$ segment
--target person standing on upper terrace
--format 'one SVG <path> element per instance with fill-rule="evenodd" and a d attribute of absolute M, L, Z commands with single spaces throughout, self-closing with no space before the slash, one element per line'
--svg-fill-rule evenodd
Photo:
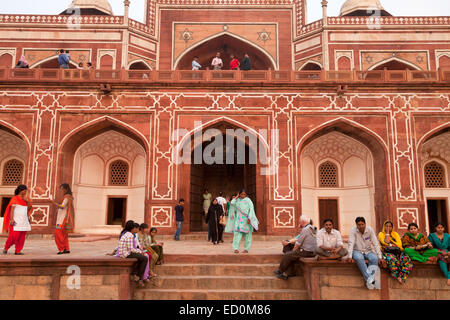
<path fill-rule="evenodd" d="M 69 69 L 69 64 L 70 60 L 69 56 L 65 53 L 64 49 L 61 49 L 59 53 L 58 59 L 58 63 L 60 67 L 60 68 L 65 69 Z"/>
<path fill-rule="evenodd" d="M 232 54 L 231 56 L 230 69 L 233 70 L 239 70 L 240 64 L 239 60 Z"/>
<path fill-rule="evenodd" d="M 25 56 L 23 54 L 20 59 L 15 68 L 29 68 L 29 65 L 27 61 Z"/>
<path fill-rule="evenodd" d="M 197 71 L 201 69 L 202 67 L 200 63 L 198 62 L 198 58 L 199 57 L 195 56 L 192 62 L 192 69 L 193 71 Z"/>
<path fill-rule="evenodd" d="M 251 70 L 251 61 L 248 54 L 246 52 L 245 55 L 241 65 L 241 70 L 247 71 Z"/>
<path fill-rule="evenodd" d="M 223 62 L 221 58 L 220 57 L 221 55 L 219 51 L 218 53 L 217 51 L 216 56 L 213 60 L 211 65 L 213 68 L 213 70 L 222 70 L 223 66 Z"/>
<path fill-rule="evenodd" d="M 356 225 L 350 232 L 348 246 L 349 262 L 355 262 L 360 270 L 366 282 L 367 289 L 374 289 L 376 285 L 376 281 L 375 277 L 377 272 L 379 272 L 378 265 L 380 261 L 384 268 L 386 267 L 386 263 L 382 255 L 378 239 L 374 231 L 370 226 L 366 226 L 366 220 L 362 217 L 357 217 L 355 221 Z M 369 268 L 365 262 L 366 258 L 369 263 Z"/>

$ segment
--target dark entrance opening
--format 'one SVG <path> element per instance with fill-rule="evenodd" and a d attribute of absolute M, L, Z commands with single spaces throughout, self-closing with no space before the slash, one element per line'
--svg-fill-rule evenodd
<path fill-rule="evenodd" d="M 335 229 L 339 230 L 339 225 L 338 204 L 338 199 L 319 199 L 319 218 L 320 220 L 318 224 L 322 226 L 324 220 L 327 219 L 331 219 L 333 220 L 333 224 Z"/>
<path fill-rule="evenodd" d="M 256 209 L 256 164 L 249 163 L 250 155 L 254 155 L 252 150 L 246 143 L 245 148 L 245 164 L 238 164 L 237 155 L 237 140 L 235 137 L 234 142 L 234 164 L 226 164 L 226 146 L 224 146 L 223 154 L 224 154 L 223 164 L 195 164 L 194 159 L 195 149 L 192 154 L 190 189 L 190 232 L 200 232 L 207 231 L 208 227 L 204 220 L 203 199 L 204 190 L 207 189 L 212 195 L 212 200 L 219 196 L 219 192 L 222 192 L 225 198 L 237 193 L 243 188 L 246 190 L 248 196 L 252 201 Z M 202 148 L 202 155 L 204 149 L 213 142 L 208 141 L 196 148 Z M 225 144 L 226 139 L 226 134 L 221 135 Z"/>
<path fill-rule="evenodd" d="M 448 220 L 448 213 L 447 208 L 446 199 L 427 199 L 428 223 L 429 221 L 429 231 L 430 233 L 435 231 L 434 227 L 437 222 L 442 222 L 446 227 L 447 232 L 449 227 Z"/>
<path fill-rule="evenodd" d="M 108 219 L 107 224 L 110 225 L 125 225 L 126 216 L 126 212 L 127 198 L 121 197 L 108 197 Z"/>
<path fill-rule="evenodd" d="M 1 208 L 0 217 L 4 217 L 5 212 L 7 207 L 9 203 L 12 198 L 10 197 L 2 197 L 1 202 Z"/>

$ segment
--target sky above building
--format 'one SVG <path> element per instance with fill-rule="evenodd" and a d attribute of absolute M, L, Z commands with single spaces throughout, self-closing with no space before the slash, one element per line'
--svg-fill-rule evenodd
<path fill-rule="evenodd" d="M 382 4 L 387 11 L 396 16 L 450 16 L 450 0 L 381 0 Z M 0 0 L 0 14 L 58 14 L 64 10 L 71 4 L 72 0 L 28 0 L 14 1 Z M 321 0 L 307 0 L 308 16 L 308 23 L 318 20 L 322 17 Z M 130 13 L 130 18 L 140 21 L 144 21 L 144 8 L 145 0 L 131 0 Z M 342 5 L 346 0 L 329 0 L 329 7 L 328 11 L 330 16 L 338 16 Z M 123 15 L 123 0 L 110 0 L 115 15 Z"/>

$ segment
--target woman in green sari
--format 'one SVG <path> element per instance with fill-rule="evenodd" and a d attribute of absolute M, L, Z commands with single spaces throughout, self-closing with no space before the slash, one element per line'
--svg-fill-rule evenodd
<path fill-rule="evenodd" d="M 449 268 L 450 264 L 449 265 L 450 257 L 450 235 L 447 233 L 445 233 L 445 228 L 443 223 L 440 222 L 435 225 L 435 233 L 431 233 L 428 238 L 433 245 L 438 251 L 438 262 L 443 273 L 447 280 L 447 285 L 450 285 L 450 272 Z"/>
<path fill-rule="evenodd" d="M 251 247 L 253 230 L 258 230 L 259 222 L 256 216 L 253 204 L 250 198 L 247 197 L 245 190 L 241 190 L 238 197 L 231 201 L 227 224 L 224 232 L 232 233 L 234 234 L 233 241 L 233 245 L 234 253 L 238 254 L 242 237 L 244 237 L 244 249 L 243 253 L 248 253 Z"/>

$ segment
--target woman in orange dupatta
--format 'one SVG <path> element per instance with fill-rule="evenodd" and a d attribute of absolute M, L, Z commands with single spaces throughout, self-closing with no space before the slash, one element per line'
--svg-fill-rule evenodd
<path fill-rule="evenodd" d="M 62 204 L 55 202 L 54 203 L 58 208 L 57 218 L 55 232 L 55 242 L 58 249 L 58 254 L 68 254 L 70 253 L 68 233 L 72 231 L 73 227 L 73 216 L 74 212 L 73 205 L 73 199 L 72 192 L 68 184 L 65 183 L 60 186 L 60 189 L 64 196 Z"/>
<path fill-rule="evenodd" d="M 25 241 L 27 232 L 31 230 L 31 226 L 29 221 L 29 217 L 32 207 L 27 197 L 27 187 L 24 185 L 19 185 L 15 191 L 15 196 L 13 197 L 8 205 L 4 215 L 3 228 L 3 232 L 8 232 L 9 234 L 2 254 L 7 254 L 10 247 L 14 245 L 15 247 L 15 255 L 23 255 L 22 251 Z"/>

